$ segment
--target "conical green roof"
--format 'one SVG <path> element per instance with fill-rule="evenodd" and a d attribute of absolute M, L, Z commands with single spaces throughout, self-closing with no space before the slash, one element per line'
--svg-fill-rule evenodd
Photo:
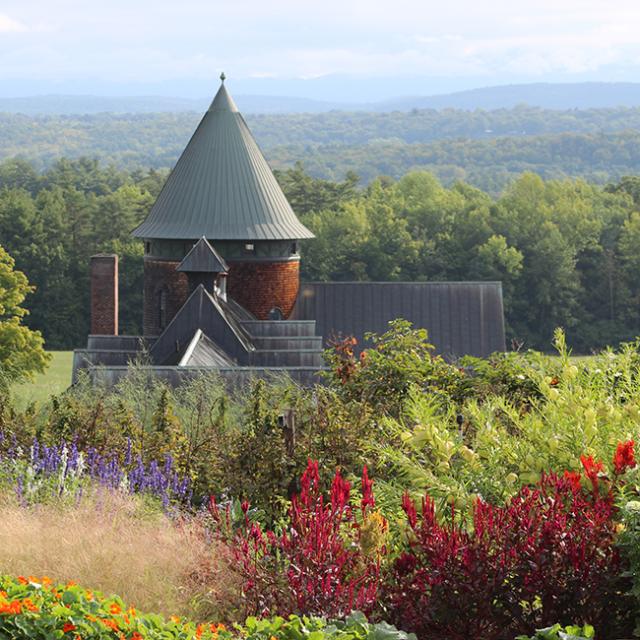
<path fill-rule="evenodd" d="M 215 97 L 174 168 L 147 218 L 133 233 L 136 238 L 194 240 L 204 236 L 210 240 L 289 240 L 315 237 L 297 218 L 223 82 Z"/>

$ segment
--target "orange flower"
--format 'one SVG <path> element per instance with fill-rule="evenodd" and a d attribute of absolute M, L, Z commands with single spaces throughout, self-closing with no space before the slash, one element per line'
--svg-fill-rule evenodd
<path fill-rule="evenodd" d="M 121 613 L 122 611 L 121 607 L 116 603 L 112 603 L 110 606 L 109 610 L 112 615 L 117 615 Z"/>
<path fill-rule="evenodd" d="M 134 607 L 132 605 L 128 610 L 128 614 L 133 617 L 137 616 L 136 615 L 136 611 Z"/>
<path fill-rule="evenodd" d="M 67 589 L 73 587 L 73 586 L 77 586 L 77 583 L 74 581 L 69 581 L 66 585 L 66 587 Z"/>
<path fill-rule="evenodd" d="M 227 629 L 225 625 L 221 623 L 220 622 L 217 626 L 217 631 L 226 631 Z"/>
<path fill-rule="evenodd" d="M 196 629 L 195 636 L 198 640 L 199 639 L 202 637 L 204 630 L 204 626 L 203 624 L 199 624 Z"/>
<path fill-rule="evenodd" d="M 71 631 L 75 631 L 77 627 L 73 624 L 69 622 L 65 623 L 62 630 L 64 634 L 65 633 Z"/>
<path fill-rule="evenodd" d="M 86 590 L 85 592 L 85 596 L 87 600 L 92 601 L 94 598 L 93 592 L 90 590 Z"/>
<path fill-rule="evenodd" d="M 33 602 L 30 598 L 27 598 L 23 599 L 22 603 L 29 611 L 33 612 L 37 612 L 40 610 L 39 609 Z"/>
<path fill-rule="evenodd" d="M 19 583 L 24 585 L 28 584 L 28 579 L 23 576 L 18 576 L 17 580 L 18 580 Z"/>
<path fill-rule="evenodd" d="M 97 622 L 98 620 L 98 618 L 92 615 L 88 614 L 85 617 L 88 621 L 93 622 Z"/>
<path fill-rule="evenodd" d="M 119 626 L 116 621 L 110 619 L 104 618 L 102 618 L 101 621 L 105 626 L 113 630 L 114 631 L 119 631 Z"/>
<path fill-rule="evenodd" d="M 52 580 L 47 576 L 43 576 L 41 580 L 41 582 L 44 586 L 48 586 L 52 584 Z"/>
<path fill-rule="evenodd" d="M 134 632 L 132 636 L 131 635 L 131 640 L 143 640 L 143 636 L 138 632 Z"/>
<path fill-rule="evenodd" d="M 174 615 L 170 616 L 170 621 L 176 624 L 179 624 L 180 622 L 180 618 L 177 616 Z"/>
<path fill-rule="evenodd" d="M 16 615 L 20 614 L 22 610 L 22 606 L 20 602 L 15 600 L 5 604 L 0 604 L 0 614 Z"/>

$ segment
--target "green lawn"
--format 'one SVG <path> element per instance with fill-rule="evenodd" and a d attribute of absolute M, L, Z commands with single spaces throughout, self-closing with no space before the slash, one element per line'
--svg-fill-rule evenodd
<path fill-rule="evenodd" d="M 52 351 L 51 354 L 53 356 L 50 365 L 44 374 L 37 375 L 33 382 L 29 382 L 16 386 L 13 391 L 14 391 L 17 403 L 22 409 L 32 402 L 44 402 L 52 395 L 57 394 L 65 390 L 71 383 L 72 364 L 73 352 L 69 351 Z"/>

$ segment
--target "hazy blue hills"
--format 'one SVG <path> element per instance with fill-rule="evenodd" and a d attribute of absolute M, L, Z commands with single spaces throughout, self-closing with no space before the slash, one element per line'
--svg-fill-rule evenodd
<path fill-rule="evenodd" d="M 109 113 L 120 114 L 131 113 L 202 112 L 207 109 L 212 98 L 185 98 L 161 96 L 105 96 L 83 95 L 44 95 L 38 96 L 7 98 L 0 97 L 0 112 L 33 115 L 71 115 Z M 332 103 L 296 97 L 262 96 L 241 95 L 235 98 L 240 109 L 246 113 L 285 113 L 302 112 L 315 113 L 324 112 L 346 107 L 341 103 Z"/>
<path fill-rule="evenodd" d="M 583 83 L 539 83 L 497 86 L 474 89 L 441 95 L 404 97 L 375 104 L 376 110 L 391 111 L 396 110 L 407 111 L 415 108 L 422 109 L 426 108 L 439 109 L 452 108 L 469 110 L 478 109 L 490 110 L 494 109 L 509 108 L 522 104 L 550 109 L 575 109 L 608 108 L 624 106 L 640 106 L 640 83 L 618 82 L 585 82 Z"/>
<path fill-rule="evenodd" d="M 375 102 L 339 101 L 326 101 L 302 97 L 241 94 L 234 96 L 239 107 L 244 113 L 324 113 L 334 111 L 366 111 L 371 112 L 410 111 L 414 109 L 446 109 L 450 108 L 467 110 L 482 109 L 487 110 L 509 108 L 522 104 L 549 109 L 577 109 L 627 107 L 640 106 L 640 83 L 618 82 L 585 82 L 581 83 L 538 83 L 495 86 L 468 90 L 445 94 L 429 95 L 429 86 L 415 85 L 416 95 Z M 0 97 L 0 112 L 21 113 L 32 115 L 116 113 L 186 112 L 203 112 L 212 98 L 188 98 L 156 96 L 41 95 L 26 97 Z"/>

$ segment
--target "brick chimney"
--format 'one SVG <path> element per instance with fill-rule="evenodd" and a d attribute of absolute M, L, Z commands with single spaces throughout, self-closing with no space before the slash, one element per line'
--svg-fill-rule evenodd
<path fill-rule="evenodd" d="M 113 254 L 99 254 L 91 257 L 91 335 L 118 335 L 118 256 Z"/>

